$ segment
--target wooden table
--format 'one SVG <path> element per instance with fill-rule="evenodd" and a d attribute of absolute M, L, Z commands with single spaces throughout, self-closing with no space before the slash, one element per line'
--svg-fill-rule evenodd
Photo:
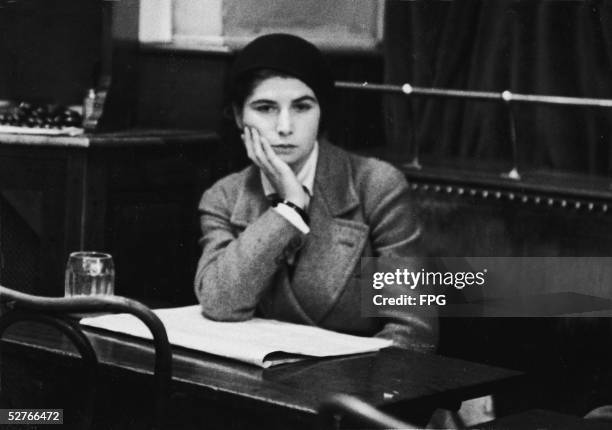
<path fill-rule="evenodd" d="M 520 372 L 434 355 L 429 355 L 390 348 L 377 353 L 329 359 L 317 359 L 265 369 L 202 353 L 175 348 L 173 368 L 173 400 L 171 405 L 173 420 L 183 420 L 193 424 L 200 423 L 208 428 L 228 428 L 230 420 L 235 427 L 258 428 L 312 428 L 315 423 L 318 405 L 328 394 L 337 392 L 350 393 L 397 416 L 422 420 L 434 407 L 454 405 L 463 400 L 516 387 L 523 379 Z M 147 399 L 146 384 L 151 374 L 153 355 L 150 347 L 146 342 L 113 334 L 87 331 L 102 363 L 102 385 L 112 385 L 115 393 L 101 387 L 101 398 L 115 399 L 124 396 L 123 404 L 152 404 Z M 70 345 L 50 330 L 29 323 L 11 328 L 2 344 L 3 354 L 24 363 L 26 356 L 33 364 L 73 369 L 78 360 Z M 144 398 L 135 397 L 131 390 L 138 385 L 145 387 Z M 139 405 L 130 411 L 140 408 L 146 412 L 146 406 Z"/>

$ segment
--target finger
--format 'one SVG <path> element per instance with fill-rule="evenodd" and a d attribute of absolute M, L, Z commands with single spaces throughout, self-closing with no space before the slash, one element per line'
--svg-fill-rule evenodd
<path fill-rule="evenodd" d="M 309 201 L 309 196 L 304 190 L 295 173 L 287 163 L 275 153 L 272 147 L 264 137 L 260 137 L 261 145 L 264 152 L 267 156 L 272 169 L 274 169 L 277 180 L 277 190 L 281 196 L 290 200 L 302 207 L 306 207 Z"/>
<path fill-rule="evenodd" d="M 244 127 L 248 131 L 245 133 L 247 137 L 246 142 L 248 146 L 247 152 L 249 157 L 257 167 L 261 169 L 265 169 L 261 162 L 260 158 L 257 153 L 256 148 L 258 145 L 254 132 L 255 129 L 251 127 Z"/>
<path fill-rule="evenodd" d="M 245 146 L 247 153 L 248 158 L 255 162 L 254 157 L 254 156 L 252 139 L 250 129 L 249 127 L 245 126 L 243 129 L 243 135 L 242 133 L 243 142 Z"/>
<path fill-rule="evenodd" d="M 263 137 L 260 138 L 261 144 L 261 146 L 265 154 L 270 161 L 274 161 L 279 158 L 276 154 L 267 140 Z"/>
<path fill-rule="evenodd" d="M 281 159 L 274 151 L 272 147 L 266 139 L 262 137 L 261 139 L 261 145 L 264 152 L 271 165 L 275 171 L 279 172 L 283 172 L 287 170 L 291 170 L 288 164 Z"/>
<path fill-rule="evenodd" d="M 253 134 L 252 132 L 253 140 L 253 147 L 255 155 L 262 166 L 266 173 L 273 176 L 273 177 L 277 176 L 277 173 L 264 151 L 262 141 L 263 137 L 261 137 L 257 129 L 253 129 Z"/>

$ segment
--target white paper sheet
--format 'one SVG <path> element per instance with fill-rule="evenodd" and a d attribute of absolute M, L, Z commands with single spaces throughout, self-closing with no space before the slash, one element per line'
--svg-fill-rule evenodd
<path fill-rule="evenodd" d="M 376 351 L 391 345 L 391 340 L 348 335 L 327 330 L 316 327 L 256 318 L 242 322 L 217 322 L 209 320 L 202 316 L 199 305 L 185 307 L 153 310 L 164 324 L 171 344 L 191 349 L 238 360 L 266 368 L 274 365 L 311 357 L 328 357 Z M 80 324 L 149 339 L 152 337 L 147 327 L 134 316 L 127 314 L 115 314 L 82 319 Z"/>

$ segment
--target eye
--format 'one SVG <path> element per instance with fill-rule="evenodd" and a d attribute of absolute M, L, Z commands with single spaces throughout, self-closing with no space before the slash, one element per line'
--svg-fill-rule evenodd
<path fill-rule="evenodd" d="M 310 103 L 306 102 L 301 102 L 294 105 L 294 107 L 295 111 L 300 112 L 306 112 L 310 110 L 314 106 Z"/>
<path fill-rule="evenodd" d="M 264 114 L 272 113 L 276 111 L 276 106 L 275 106 L 271 104 L 258 104 L 251 107 L 258 112 Z"/>

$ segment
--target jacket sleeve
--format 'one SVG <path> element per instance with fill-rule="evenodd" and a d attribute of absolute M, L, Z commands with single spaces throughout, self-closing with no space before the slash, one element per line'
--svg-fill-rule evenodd
<path fill-rule="evenodd" d="M 202 235 L 200 242 L 202 253 L 198 263 L 195 281 L 195 291 L 205 316 L 213 320 L 226 321 L 239 321 L 251 318 L 263 293 L 272 283 L 273 278 L 280 266 L 284 264 L 287 256 L 301 246 L 305 235 L 289 221 L 272 208 L 267 210 L 256 220 L 239 233 L 230 221 L 232 211 L 223 188 L 217 184 L 204 193 L 199 206 Z"/>
<path fill-rule="evenodd" d="M 408 185 L 403 174 L 392 166 L 384 164 L 385 168 L 377 168 L 371 180 L 374 184 L 376 191 L 365 196 L 367 221 L 369 225 L 374 256 L 380 259 L 383 265 L 389 265 L 388 270 L 396 270 L 398 264 L 409 270 L 419 271 L 424 267 L 423 250 L 421 242 L 421 227 L 410 198 Z M 433 307 L 421 308 L 410 306 L 405 306 L 400 308 L 381 312 L 380 317 L 384 319 L 385 323 L 381 331 L 376 336 L 393 340 L 395 346 L 426 352 L 433 352 L 437 346 L 438 336 L 438 326 L 437 309 Z M 403 286 L 395 286 L 386 290 L 386 295 L 416 294 L 417 290 L 411 291 Z"/>

